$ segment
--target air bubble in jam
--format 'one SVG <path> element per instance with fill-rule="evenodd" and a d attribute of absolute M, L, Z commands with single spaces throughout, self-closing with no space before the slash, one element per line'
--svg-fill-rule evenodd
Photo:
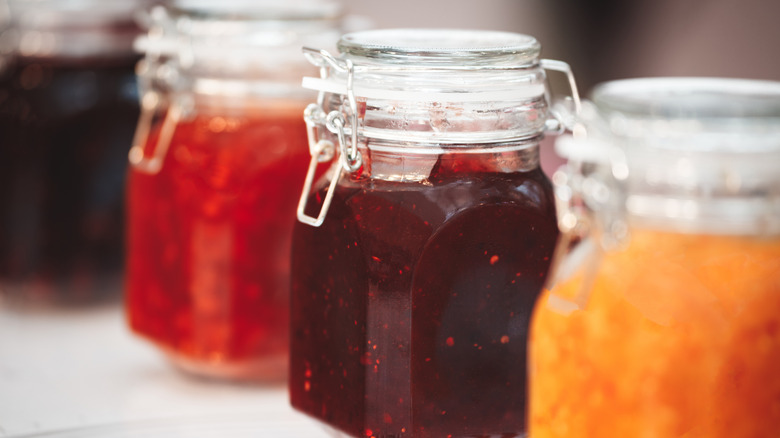
<path fill-rule="evenodd" d="M 155 176 L 131 169 L 128 191 L 128 217 L 127 314 L 132 329 L 162 347 L 177 364 L 196 373 L 219 377 L 259 380 L 278 380 L 286 374 L 288 343 L 289 249 L 297 199 L 309 156 L 306 132 L 299 104 L 289 103 L 276 108 L 244 110 L 240 116 L 201 114 L 178 124 L 162 169 Z M 154 133 L 147 144 L 154 145 L 158 137 Z"/>
<path fill-rule="evenodd" d="M 291 331 L 291 399 L 293 406 L 355 437 L 402 438 L 480 437 L 485 436 L 517 437 L 525 434 L 526 336 L 531 310 L 544 281 L 558 233 L 550 183 L 539 169 L 503 173 L 484 165 L 484 155 L 451 153 L 440 156 L 425 183 L 403 183 L 355 176 L 340 181 L 324 224 L 319 228 L 297 223 L 293 238 Z M 302 378 L 311 382 L 311 391 L 303 391 Z M 311 196 L 309 209 L 317 208 L 316 195 Z"/>

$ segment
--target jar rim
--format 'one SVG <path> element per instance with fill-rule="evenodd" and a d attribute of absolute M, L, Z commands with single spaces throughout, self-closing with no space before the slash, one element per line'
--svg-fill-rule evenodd
<path fill-rule="evenodd" d="M 167 5 L 153 8 L 148 15 L 144 26 L 150 30 L 135 41 L 135 51 L 154 57 L 169 57 L 177 60 L 177 66 L 197 76 L 205 74 L 197 69 L 219 70 L 224 74 L 232 69 L 243 72 L 248 69 L 263 71 L 275 71 L 292 66 L 306 66 L 305 61 L 300 55 L 300 47 L 309 44 L 323 44 L 332 45 L 338 37 L 343 18 L 339 4 L 326 0 L 291 0 L 284 2 L 265 0 L 235 0 L 216 3 L 203 0 L 179 0 Z"/>
<path fill-rule="evenodd" d="M 95 0 L 8 0 L 7 4 L 11 19 L 17 26 L 36 30 L 61 28 L 68 29 L 79 27 L 97 27 L 109 25 L 116 23 L 134 23 L 134 13 L 154 4 L 154 0 L 113 1 Z"/>
<path fill-rule="evenodd" d="M 692 77 L 657 77 L 625 79 L 607 82 L 598 85 L 593 92 L 593 102 L 604 112 L 618 112 L 640 117 L 679 119 L 692 119 L 771 118 L 780 120 L 780 82 L 774 81 L 728 78 Z"/>
<path fill-rule="evenodd" d="M 686 77 L 660 77 L 618 80 L 600 84 L 593 90 L 593 102 L 611 136 L 625 142 L 626 147 L 633 145 L 686 153 L 706 153 L 710 154 L 727 153 L 766 153 L 777 154 L 780 150 L 780 82 L 772 81 L 728 78 Z"/>
<path fill-rule="evenodd" d="M 594 89 L 592 103 L 585 102 L 574 137 L 559 137 L 556 142 L 556 152 L 576 163 L 585 163 L 586 173 L 597 175 L 591 182 L 594 207 L 612 214 L 623 209 L 629 220 L 640 226 L 691 232 L 734 234 L 780 234 L 779 205 L 775 188 L 780 180 L 775 164 L 780 156 L 780 82 L 721 78 L 669 78 L 628 79 L 604 83 Z M 592 182 L 604 178 L 604 186 Z"/>
<path fill-rule="evenodd" d="M 192 19 L 227 20 L 232 22 L 273 20 L 288 21 L 325 20 L 339 18 L 341 14 L 341 8 L 338 3 L 325 0 L 305 0 L 280 2 L 276 0 L 225 0 L 215 3 L 209 0 L 175 0 L 167 7 L 174 17 L 185 16 Z"/>
<path fill-rule="evenodd" d="M 133 40 L 141 33 L 135 21 L 135 13 L 152 5 L 154 0 L 103 1 L 99 0 L 8 0 L 6 3 L 7 23 L 0 23 L 9 27 L 2 36 L 9 49 L 18 58 L 42 60 L 55 60 L 59 63 L 74 60 L 94 59 L 127 61 L 136 58 L 132 48 Z M 0 0 L 0 18 L 2 18 L 2 0 Z"/>
<path fill-rule="evenodd" d="M 378 29 L 345 34 L 341 37 L 337 45 L 339 52 L 355 61 L 390 63 L 401 63 L 413 65 L 459 66 L 502 65 L 528 65 L 538 62 L 541 46 L 533 36 L 509 32 L 479 30 L 451 29 Z"/>

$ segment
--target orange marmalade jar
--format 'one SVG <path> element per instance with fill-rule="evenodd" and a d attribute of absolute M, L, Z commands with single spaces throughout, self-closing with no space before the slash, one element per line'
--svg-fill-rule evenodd
<path fill-rule="evenodd" d="M 780 83 L 742 80 L 657 78 L 616 81 L 595 89 L 594 104 L 584 106 L 582 123 L 573 137 L 558 142 L 558 150 L 570 160 L 554 177 L 561 235 L 552 279 L 534 312 L 530 345 L 530 433 L 533 438 L 624 437 L 748 438 L 778 436 L 780 425 L 780 231 Z"/>
<path fill-rule="evenodd" d="M 201 1 L 177 1 L 169 8 L 152 10 L 148 35 L 136 44 L 147 53 L 139 68 L 143 110 L 130 156 L 131 167 L 128 189 L 128 235 L 126 309 L 131 329 L 159 346 L 180 368 L 209 377 L 273 381 L 286 376 L 288 343 L 289 248 L 297 201 L 309 156 L 306 128 L 301 115 L 311 95 L 300 88 L 300 79 L 311 67 L 299 54 L 303 44 L 323 44 L 337 40 L 338 9 L 331 3 L 293 1 L 281 6 L 273 2 L 232 2 L 213 4 Z"/>

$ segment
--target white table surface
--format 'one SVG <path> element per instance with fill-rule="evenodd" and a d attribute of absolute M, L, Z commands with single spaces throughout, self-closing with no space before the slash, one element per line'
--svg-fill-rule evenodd
<path fill-rule="evenodd" d="M 4 308 L 0 301 L 0 437 L 91 437 L 95 438 L 212 437 L 313 438 L 329 436 L 321 425 L 289 408 L 285 388 L 232 384 L 196 379 L 172 368 L 155 348 L 128 332 L 119 306 L 76 310 L 21 310 Z"/>

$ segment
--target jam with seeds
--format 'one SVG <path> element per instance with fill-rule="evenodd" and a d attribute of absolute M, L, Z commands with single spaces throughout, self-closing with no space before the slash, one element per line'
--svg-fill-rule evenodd
<path fill-rule="evenodd" d="M 317 228 L 297 223 L 293 239 L 292 276 L 292 335 L 290 389 L 293 406 L 355 437 L 445 437 L 520 436 L 525 432 L 526 364 L 526 339 L 530 312 L 545 280 L 558 233 L 550 183 L 538 167 L 505 171 L 507 163 L 516 162 L 514 154 L 529 154 L 528 150 L 499 154 L 440 154 L 425 181 L 401 182 L 371 176 L 370 152 L 362 171 L 341 179 L 323 226 Z M 310 198 L 309 209 L 315 210 L 327 187 Z M 539 154 L 534 145 L 530 154 Z"/>
<path fill-rule="evenodd" d="M 271 108 L 242 111 L 240 117 L 204 113 L 178 124 L 160 172 L 152 175 L 131 169 L 128 191 L 128 211 L 127 312 L 131 329 L 161 346 L 179 366 L 209 376 L 259 380 L 274 380 L 286 375 L 288 343 L 289 254 L 296 199 L 308 157 L 306 131 L 300 116 L 302 109 L 296 102 Z M 158 135 L 151 135 L 146 149 L 154 148 Z"/>

